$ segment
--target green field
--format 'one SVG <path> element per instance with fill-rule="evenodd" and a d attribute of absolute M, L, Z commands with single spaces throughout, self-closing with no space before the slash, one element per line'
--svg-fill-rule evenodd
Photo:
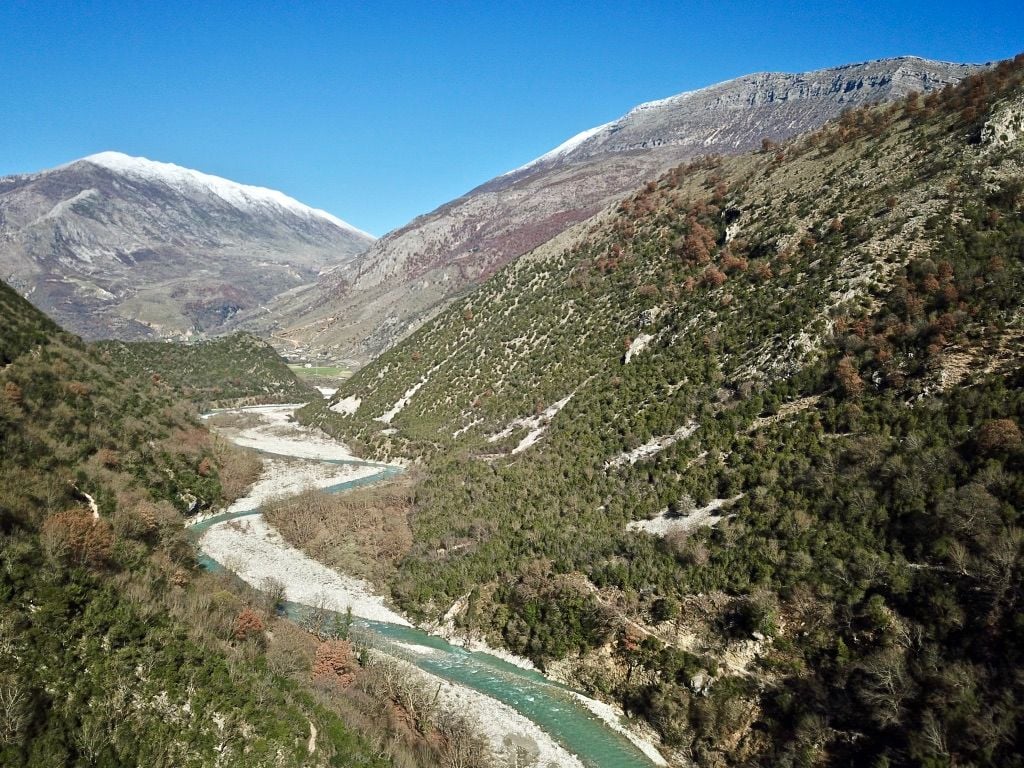
<path fill-rule="evenodd" d="M 348 368 L 337 366 L 314 366 L 310 368 L 306 368 L 303 364 L 289 364 L 288 367 L 298 376 L 305 378 L 331 378 L 344 380 L 349 378 L 353 375 L 353 371 Z"/>

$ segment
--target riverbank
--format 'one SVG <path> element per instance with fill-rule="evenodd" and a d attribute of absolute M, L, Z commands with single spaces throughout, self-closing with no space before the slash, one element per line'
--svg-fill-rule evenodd
<path fill-rule="evenodd" d="M 507 754 L 510 747 L 519 747 L 534 760 L 533 765 L 546 767 L 553 765 L 559 768 L 584 768 L 582 761 L 559 744 L 537 725 L 511 707 L 488 696 L 464 686 L 457 685 L 422 669 L 407 661 L 399 660 L 403 668 L 437 692 L 437 701 L 442 709 L 467 718 L 475 727 L 478 733 L 485 737 L 496 755 Z M 428 648 L 411 647 L 414 652 L 433 652 Z"/>
<path fill-rule="evenodd" d="M 294 420 L 294 412 L 304 404 L 285 404 L 249 407 L 232 413 L 239 424 L 219 424 L 226 412 L 217 412 L 201 416 L 216 427 L 218 433 L 240 446 L 275 455 L 319 461 L 360 461 L 346 445 L 332 438 L 320 430 L 302 425 Z"/>
<path fill-rule="evenodd" d="M 624 713 L 617 707 L 588 697 L 582 694 L 573 693 L 577 700 L 614 730 L 627 738 L 651 760 L 655 765 L 668 767 L 668 763 L 650 739 L 645 737 L 623 724 Z"/>
<path fill-rule="evenodd" d="M 271 579 L 283 585 L 286 600 L 342 613 L 350 609 L 358 617 L 411 627 L 410 622 L 387 605 L 383 597 L 377 594 L 367 582 L 337 572 L 317 562 L 289 544 L 266 521 L 261 514 L 220 522 L 209 528 L 200 538 L 200 546 L 207 555 L 238 575 L 244 581 L 259 589 Z"/>
<path fill-rule="evenodd" d="M 262 474 L 246 495 L 233 503 L 220 513 L 230 513 L 256 509 L 271 499 L 292 496 L 311 488 L 322 489 L 378 474 L 381 470 L 374 466 L 318 463 L 281 457 L 264 457 Z"/>
<path fill-rule="evenodd" d="M 343 612 L 350 607 L 354 616 L 408 628 L 412 624 L 384 600 L 368 582 L 334 571 L 289 544 L 259 513 L 215 523 L 203 533 L 199 544 L 207 555 L 258 589 L 270 578 L 282 583 L 288 601 Z M 248 494 L 219 515 L 255 510 L 268 499 L 297 493 L 309 487 L 330 487 L 367 478 L 389 468 L 385 465 L 360 462 L 343 446 L 319 431 L 298 424 L 290 418 L 297 405 L 252 407 L 212 422 L 219 433 L 235 443 L 274 455 L 264 457 L 263 473 Z M 460 682 L 453 682 L 413 665 L 419 675 L 429 676 L 446 708 L 471 718 L 499 753 L 507 743 L 522 745 L 538 757 L 537 765 L 582 768 L 584 764 L 532 719 L 508 704 Z M 455 633 L 451 622 L 442 622 L 442 626 L 424 629 L 435 636 L 446 637 L 470 651 L 484 653 L 525 670 L 535 669 L 528 660 Z M 665 765 L 652 744 L 642 743 L 620 723 L 614 708 L 580 696 L 582 704 L 606 723 L 608 728 L 626 737 L 657 765 Z M 419 656 L 448 653 L 422 645 L 406 644 L 403 651 Z M 321 461 L 354 460 L 356 464 L 325 464 Z"/>
<path fill-rule="evenodd" d="M 200 546 L 207 555 L 252 586 L 260 588 L 270 579 L 284 586 L 286 600 L 342 612 L 349 610 L 363 618 L 409 626 L 408 620 L 392 609 L 368 582 L 336 572 L 309 557 L 286 542 L 265 520 L 261 513 L 213 524 L 200 537 Z M 322 463 L 326 461 L 354 460 L 347 447 L 318 430 L 304 427 L 291 419 L 297 405 L 275 405 L 246 408 L 234 420 L 223 414 L 211 424 L 220 435 L 239 445 L 274 455 L 264 456 L 261 475 L 249 492 L 226 509 L 189 522 L 196 524 L 217 516 L 255 510 L 271 499 L 295 495 L 310 488 L 328 488 L 374 476 L 387 468 L 383 465 Z"/>

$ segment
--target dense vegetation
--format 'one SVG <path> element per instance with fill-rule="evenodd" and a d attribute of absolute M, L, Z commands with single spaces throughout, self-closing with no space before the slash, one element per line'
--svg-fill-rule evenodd
<path fill-rule="evenodd" d="M 304 402 L 311 398 L 311 388 L 303 384 L 269 344 L 246 333 L 191 343 L 106 341 L 95 344 L 102 359 L 120 367 L 133 376 L 153 377 L 173 388 L 184 397 L 203 406 L 215 406 L 242 401 L 256 403 L 283 402 Z"/>
<path fill-rule="evenodd" d="M 36 347 L 58 330 L 56 324 L 41 313 L 27 313 L 23 311 L 25 301 L 15 291 L 5 284 L 0 284 L 0 314 L 5 326 L 3 338 L 3 344 L 0 348 L 0 364 L 7 365 L 22 354 Z"/>
<path fill-rule="evenodd" d="M 98 765 L 204 766 L 309 765 L 376 766 L 386 764 L 305 688 L 268 667 L 256 639 L 247 640 L 233 627 L 246 599 L 230 581 L 197 572 L 192 545 L 182 528 L 182 514 L 242 492 L 257 468 L 196 426 L 189 408 L 147 378 L 127 379 L 74 337 L 61 332 L 7 286 L 0 284 L 4 320 L 0 333 L 0 455 L 0 764 L 7 766 Z M 317 753 L 309 754 L 307 745 L 311 722 L 320 730 Z"/>
<path fill-rule="evenodd" d="M 391 581 L 395 597 L 410 611 L 435 618 L 466 595 L 461 623 L 619 701 L 658 728 L 666 747 L 703 764 L 1021 765 L 1024 711 L 1021 511 L 1024 507 L 1024 362 L 1021 355 L 1024 284 L 1024 60 L 1020 57 L 937 94 L 850 113 L 816 134 L 742 158 L 702 160 L 668 174 L 590 225 L 521 259 L 341 387 L 333 402 L 360 403 L 353 416 L 314 402 L 302 415 L 377 455 L 417 455 L 427 470 L 414 493 L 413 546 Z M 659 515 L 683 521 L 663 537 L 631 531 L 626 525 Z M 547 424 L 532 448 L 522 437 Z M 713 500 L 722 510 L 699 525 Z"/>

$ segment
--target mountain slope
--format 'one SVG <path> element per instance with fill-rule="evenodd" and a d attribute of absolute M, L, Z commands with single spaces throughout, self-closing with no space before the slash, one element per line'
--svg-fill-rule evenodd
<path fill-rule="evenodd" d="M 41 312 L 35 311 L 25 311 L 29 303 L 5 284 L 0 283 L 0 317 L 3 317 L 4 332 L 0 345 L 0 365 L 6 366 L 20 356 L 44 343 L 59 332 L 59 327 Z"/>
<path fill-rule="evenodd" d="M 303 384 L 269 344 L 248 334 L 240 333 L 191 343 L 103 341 L 94 345 L 102 358 L 135 376 L 155 377 L 204 410 L 230 403 L 304 402 L 317 394 L 312 388 Z"/>
<path fill-rule="evenodd" d="M 203 574 L 196 566 L 193 546 L 182 526 L 182 513 L 232 500 L 247 488 L 244 454 L 217 444 L 167 388 L 110 367 L 76 337 L 62 331 L 1 281 L 0 361 L 0 453 L 4 457 L 0 474 L 0 762 L 4 767 L 54 765 L 297 766 L 347 765 L 380 768 L 389 764 L 301 682 L 270 669 L 262 652 L 263 639 L 233 631 L 238 614 L 258 600 L 227 580 Z M 318 734 L 315 754 L 307 746 L 311 729 Z"/>
<path fill-rule="evenodd" d="M 263 304 L 283 290 L 313 281 L 323 268 L 345 262 L 370 246 L 373 238 L 325 212 L 312 209 L 276 191 L 238 184 L 177 166 L 106 151 L 48 171 L 0 179 L 0 276 L 60 323 L 88 338 L 179 338 L 198 332 L 214 332 L 236 312 Z"/>
<path fill-rule="evenodd" d="M 392 580 L 392 593 L 408 609 L 483 635 L 620 704 L 656 728 L 674 765 L 766 765 L 1020 764 L 1023 659 L 1024 359 L 1024 56 L 933 95 L 855 112 L 779 149 L 682 165 L 607 211 L 517 260 L 344 383 L 331 402 L 309 406 L 302 415 L 377 456 L 409 456 L 424 465 L 410 518 L 416 543 Z"/>
<path fill-rule="evenodd" d="M 587 131 L 529 164 L 497 178 L 382 238 L 363 256 L 324 275 L 315 286 L 286 295 L 272 305 L 270 313 L 254 319 L 283 338 L 363 359 L 371 357 L 434 313 L 439 304 L 478 283 L 505 264 L 577 222 L 584 220 L 632 189 L 688 159 L 701 155 L 741 152 L 815 128 L 851 107 L 898 98 L 912 91 L 927 92 L 961 79 L 976 67 L 902 57 L 799 74 L 760 73 L 642 105 L 612 123 Z"/>

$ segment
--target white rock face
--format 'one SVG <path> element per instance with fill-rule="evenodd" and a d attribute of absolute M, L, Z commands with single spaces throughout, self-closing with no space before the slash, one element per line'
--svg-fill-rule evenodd
<path fill-rule="evenodd" d="M 982 143 L 992 148 L 1003 148 L 1021 140 L 1024 135 L 1024 97 L 1017 98 L 1002 104 L 995 110 L 991 119 L 987 121 L 982 131 Z"/>
<path fill-rule="evenodd" d="M 640 334 L 631 342 L 624 356 L 624 364 L 629 364 L 632 358 L 644 350 L 655 337 L 650 334 Z"/>
<path fill-rule="evenodd" d="M 685 439 L 695 432 L 698 426 L 694 421 L 680 427 L 675 431 L 668 435 L 653 437 L 645 443 L 629 451 L 624 452 L 608 460 L 605 464 L 606 468 L 613 468 L 635 463 L 654 456 L 679 441 Z"/>
<path fill-rule="evenodd" d="M 959 80 L 971 73 L 976 67 L 911 57 L 898 57 L 796 74 L 776 72 L 757 73 L 638 105 L 618 119 L 584 132 L 519 170 L 603 154 L 664 146 L 691 146 L 721 152 L 755 148 L 763 138 L 779 140 L 824 123 L 847 107 L 903 96 L 914 90 L 926 92 Z"/>
<path fill-rule="evenodd" d="M 741 498 L 742 494 L 729 499 L 715 499 L 705 506 L 680 517 L 669 517 L 665 509 L 653 519 L 630 522 L 627 526 L 628 530 L 645 532 L 655 536 L 664 536 L 670 533 L 680 531 L 691 531 L 704 526 L 712 527 L 722 520 L 722 515 L 713 514 L 724 507 L 733 504 Z"/>
<path fill-rule="evenodd" d="M 390 409 L 380 416 L 375 418 L 375 420 L 385 424 L 390 424 L 394 417 L 400 413 L 412 398 L 427 381 L 424 377 L 407 390 L 404 394 Z"/>
<path fill-rule="evenodd" d="M 528 432 L 510 453 L 514 455 L 523 452 L 536 443 L 542 436 L 551 422 L 572 398 L 576 392 L 573 392 L 553 404 L 538 415 L 516 419 L 499 432 L 489 437 L 488 442 L 493 443 L 506 438 L 519 428 L 528 428 Z"/>
<path fill-rule="evenodd" d="M 329 406 L 330 411 L 344 415 L 353 416 L 357 411 L 361 404 L 361 398 L 354 396 L 348 396 Z"/>

